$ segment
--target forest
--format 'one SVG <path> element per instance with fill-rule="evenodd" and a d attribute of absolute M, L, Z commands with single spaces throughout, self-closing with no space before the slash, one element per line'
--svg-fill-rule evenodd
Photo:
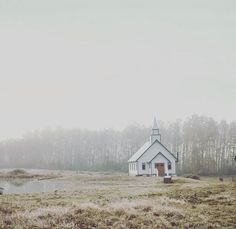
<path fill-rule="evenodd" d="M 23 168 L 46 169 L 72 170 L 79 171 L 120 171 L 124 172 L 128 171 L 128 166 L 127 161 L 131 155 L 135 153 L 149 138 L 151 131 L 151 126 L 147 127 L 136 124 L 133 124 L 122 130 L 105 129 L 96 131 L 76 128 L 77 129 L 68 129 L 60 128 L 35 131 L 25 134 L 22 138 L 5 140 L 0 142 L 0 168 Z M 209 117 L 196 115 L 192 115 L 184 120 L 177 120 L 171 123 L 165 123 L 159 120 L 158 123 L 162 139 L 162 143 L 175 154 L 179 153 L 179 160 L 177 164 L 177 172 L 179 175 L 192 173 L 202 175 L 228 175 L 236 173 L 236 163 L 233 159 L 236 152 L 236 122 L 228 122 L 223 120 L 219 122 Z"/>

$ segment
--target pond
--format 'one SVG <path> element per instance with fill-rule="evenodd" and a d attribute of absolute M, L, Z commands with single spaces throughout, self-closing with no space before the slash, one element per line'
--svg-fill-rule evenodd
<path fill-rule="evenodd" d="M 0 187 L 3 188 L 3 194 L 14 194 L 33 193 L 48 192 L 52 192 L 56 190 L 73 190 L 75 187 L 74 183 L 70 181 L 60 180 L 39 180 L 19 179 L 9 179 L 7 180 L 0 180 Z"/>

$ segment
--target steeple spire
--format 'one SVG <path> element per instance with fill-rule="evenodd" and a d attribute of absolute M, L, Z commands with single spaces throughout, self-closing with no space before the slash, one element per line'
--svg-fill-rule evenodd
<path fill-rule="evenodd" d="M 150 138 L 151 143 L 152 143 L 157 140 L 160 141 L 161 141 L 161 135 L 160 135 L 156 119 L 156 117 L 154 117 L 154 119 L 152 131 Z"/>
<path fill-rule="evenodd" d="M 158 129 L 156 118 L 157 117 L 154 117 L 153 128 L 151 129 L 156 130 Z"/>

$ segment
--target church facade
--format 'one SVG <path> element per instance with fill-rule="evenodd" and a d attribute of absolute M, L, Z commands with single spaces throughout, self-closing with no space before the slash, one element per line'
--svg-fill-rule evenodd
<path fill-rule="evenodd" d="M 156 118 L 154 118 L 154 122 L 151 135 L 150 140 L 143 145 L 128 161 L 129 167 L 129 176 L 152 175 L 160 176 L 171 175 L 176 175 L 176 164 L 177 160 L 176 156 L 171 153 L 161 142 L 161 135 L 157 125 Z"/>

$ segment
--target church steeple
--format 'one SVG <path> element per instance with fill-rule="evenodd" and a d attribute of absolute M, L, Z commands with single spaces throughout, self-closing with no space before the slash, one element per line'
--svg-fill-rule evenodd
<path fill-rule="evenodd" d="M 154 118 L 153 126 L 152 130 L 158 129 L 156 118 L 155 116 Z"/>
<path fill-rule="evenodd" d="M 157 124 L 156 117 L 154 117 L 154 119 L 152 131 L 150 138 L 151 143 L 152 143 L 156 140 L 161 141 L 161 134 L 160 136 L 159 130 Z"/>

